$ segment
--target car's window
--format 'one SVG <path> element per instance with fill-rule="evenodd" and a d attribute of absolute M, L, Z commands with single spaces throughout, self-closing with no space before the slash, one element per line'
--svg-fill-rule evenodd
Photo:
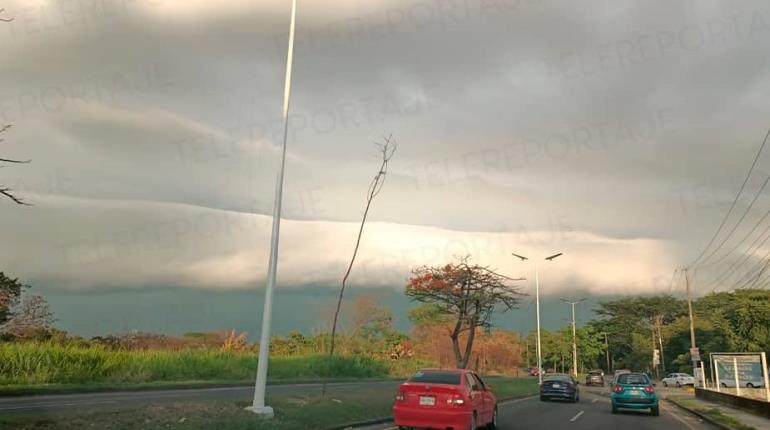
<path fill-rule="evenodd" d="M 460 385 L 461 381 L 461 372 L 439 371 L 417 371 L 409 380 L 409 382 L 442 384 Z"/>
<path fill-rule="evenodd" d="M 571 381 L 571 377 L 567 375 L 546 375 L 543 380 L 546 381 Z"/>
<path fill-rule="evenodd" d="M 623 374 L 618 377 L 618 384 L 629 385 L 648 385 L 650 381 L 646 375 L 642 374 Z"/>
<path fill-rule="evenodd" d="M 474 373 L 472 375 L 479 385 L 479 387 L 483 390 L 487 389 L 486 388 L 486 385 L 480 377 L 480 376 Z"/>
<path fill-rule="evenodd" d="M 471 390 L 477 391 L 481 389 L 480 388 L 478 384 L 474 379 L 470 373 L 466 373 L 465 375 L 466 381 Z"/>

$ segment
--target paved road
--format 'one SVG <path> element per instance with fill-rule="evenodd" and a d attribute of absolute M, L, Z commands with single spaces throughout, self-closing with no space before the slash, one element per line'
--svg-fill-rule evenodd
<path fill-rule="evenodd" d="M 581 392 L 581 401 L 575 404 L 555 401 L 542 402 L 536 397 L 506 403 L 500 406 L 499 430 L 558 430 L 562 429 L 579 430 L 716 430 L 718 429 L 694 416 L 683 412 L 675 406 L 661 401 L 661 414 L 657 418 L 644 413 L 636 413 L 632 412 L 612 415 L 609 397 L 599 394 L 603 389 L 582 387 Z M 393 425 L 372 426 L 369 430 L 393 430 Z"/>
<path fill-rule="evenodd" d="M 51 413 L 70 412 L 86 409 L 90 412 L 99 411 L 114 411 L 134 408 L 142 405 L 169 402 L 204 401 L 249 401 L 253 395 L 254 386 L 174 390 L 129 392 L 107 392 L 86 394 L 42 395 L 0 398 L 0 416 L 11 415 L 39 415 Z M 293 385 L 270 385 L 267 389 L 268 394 L 304 394 L 316 392 L 321 393 L 321 384 L 295 384 Z M 327 384 L 330 389 L 343 390 L 347 387 L 355 387 L 364 384 L 368 387 L 380 387 L 384 390 L 396 391 L 400 382 L 392 381 L 352 383 L 343 383 Z"/>
<path fill-rule="evenodd" d="M 698 418 L 685 413 L 671 404 L 661 403 L 661 416 L 654 417 L 641 413 L 612 415 L 608 396 L 600 394 L 605 389 L 584 387 L 581 391 L 581 402 L 574 404 L 562 402 L 541 402 L 536 397 L 507 403 L 500 407 L 500 430 L 568 429 L 573 430 L 648 430 L 665 429 L 678 430 L 715 429 Z M 41 415 L 60 412 L 95 411 L 109 411 L 133 408 L 139 405 L 154 403 L 210 400 L 245 401 L 251 398 L 253 387 L 231 387 L 187 390 L 105 393 L 66 395 L 52 395 L 0 398 L 0 415 Z M 283 394 L 319 392 L 322 387 L 318 384 L 268 386 L 268 393 Z M 399 383 L 391 381 L 379 382 L 366 382 L 367 386 L 377 385 L 386 390 L 395 390 Z M 358 386 L 362 383 L 328 384 L 338 390 Z M 372 430 L 392 428 L 387 426 L 372 427 Z"/>

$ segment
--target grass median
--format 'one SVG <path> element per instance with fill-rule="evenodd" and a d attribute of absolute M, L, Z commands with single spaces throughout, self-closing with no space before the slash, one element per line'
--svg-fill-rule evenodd
<path fill-rule="evenodd" d="M 668 396 L 667 400 L 704 415 L 713 420 L 730 428 L 738 430 L 757 430 L 756 428 L 744 424 L 732 416 L 726 415 L 716 408 L 705 407 L 696 401 L 685 398 L 673 396 Z"/>
<path fill-rule="evenodd" d="M 248 403 L 223 401 L 156 404 L 127 410 L 108 412 L 78 413 L 30 417 L 0 418 L 0 430 L 69 430 L 92 428 L 161 430 L 174 429 L 199 430 L 217 428 L 227 429 L 276 430 L 322 429 L 342 426 L 356 422 L 389 417 L 397 385 L 389 386 L 360 384 L 356 386 L 331 386 L 325 398 L 321 399 L 318 393 L 299 390 L 269 397 L 269 404 L 275 409 L 276 419 L 266 421 L 244 410 Z M 531 379 L 488 377 L 487 381 L 500 399 L 533 395 L 537 393 L 537 380 Z"/>

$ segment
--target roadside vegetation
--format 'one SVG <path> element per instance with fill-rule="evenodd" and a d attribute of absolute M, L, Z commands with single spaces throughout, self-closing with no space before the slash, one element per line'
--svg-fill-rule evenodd
<path fill-rule="evenodd" d="M 717 422 L 730 428 L 737 430 L 759 430 L 754 427 L 742 423 L 734 417 L 726 415 L 716 408 L 704 407 L 692 400 L 675 396 L 668 396 L 667 400 L 683 406 L 688 409 L 693 410 L 704 415 Z"/>

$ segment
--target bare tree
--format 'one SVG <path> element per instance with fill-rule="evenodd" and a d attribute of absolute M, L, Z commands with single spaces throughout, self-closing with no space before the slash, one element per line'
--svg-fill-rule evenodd
<path fill-rule="evenodd" d="M 1 194 L 10 199 L 16 204 L 29 206 L 30 204 L 26 203 L 23 199 L 16 196 L 11 188 L 6 186 L 0 185 L 0 194 Z M 4 124 L 0 126 L 0 144 L 5 140 L 2 135 L 12 128 L 12 124 Z M 0 158 L 0 162 L 19 164 L 20 163 L 29 163 L 31 160 L 17 160 Z M 0 7 L 0 22 L 11 22 L 15 19 L 13 17 L 9 18 L 4 17 L 5 9 Z"/>
<path fill-rule="evenodd" d="M 2 329 L 3 334 L 22 339 L 31 338 L 51 328 L 54 322 L 53 314 L 47 302 L 42 296 L 36 295 L 32 295 L 23 299 L 19 305 L 19 307 L 11 319 Z"/>
<path fill-rule="evenodd" d="M 333 320 L 329 354 L 330 356 L 334 356 L 337 327 L 345 289 L 358 253 L 365 225 L 372 203 L 375 198 L 381 191 L 384 185 L 390 160 L 391 160 L 397 148 L 397 144 L 391 135 L 385 137 L 382 143 L 374 142 L 381 157 L 381 164 L 379 170 L 372 180 L 368 189 L 366 196 L 366 203 L 352 257 L 350 261 L 343 279 Z"/>
<path fill-rule="evenodd" d="M 12 189 L 4 185 L 0 185 L 0 194 L 1 194 L 10 199 L 16 204 L 30 206 L 30 204 L 26 202 L 15 194 Z M 0 162 L 6 163 L 19 164 L 23 164 L 30 163 L 31 160 L 18 160 L 12 159 L 0 158 Z M 1 126 L 0 127 L 0 143 L 4 142 L 2 135 L 12 128 L 12 124 L 6 124 Z"/>

